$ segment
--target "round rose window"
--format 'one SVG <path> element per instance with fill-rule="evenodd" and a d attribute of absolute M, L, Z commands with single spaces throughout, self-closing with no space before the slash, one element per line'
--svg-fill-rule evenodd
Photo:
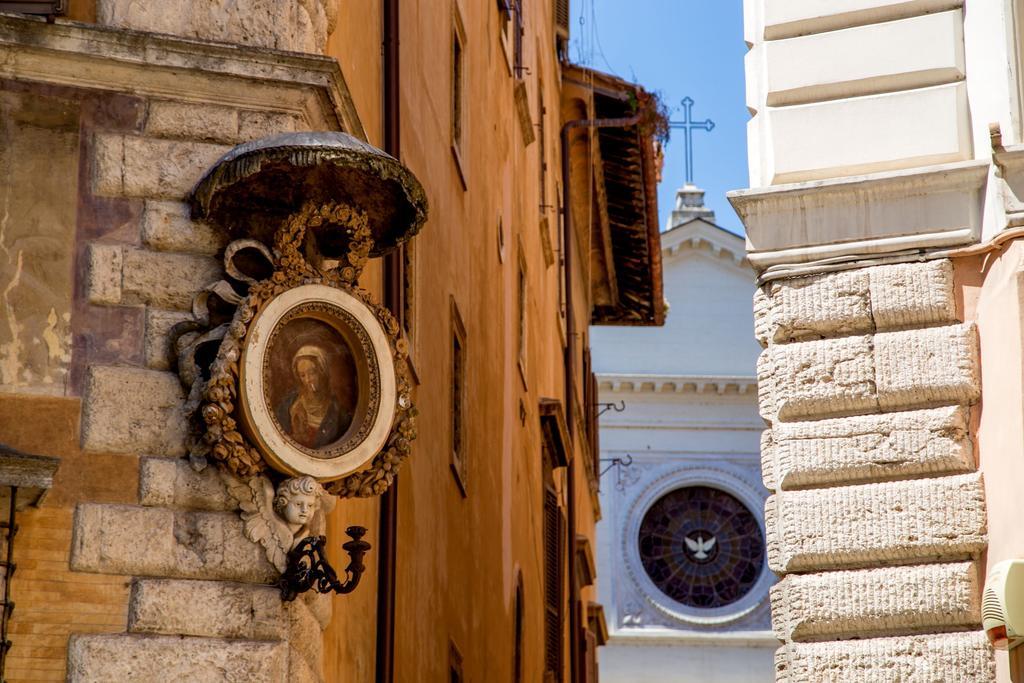
<path fill-rule="evenodd" d="M 645 570 L 654 583 L 669 597 L 687 606 L 699 608 L 715 608 L 732 604 L 749 592 L 760 576 L 764 554 L 764 539 L 759 525 L 753 514 L 736 498 L 721 490 L 704 486 L 696 486 L 674 490 L 656 501 L 646 513 L 640 527 L 639 540 L 640 558 Z"/>

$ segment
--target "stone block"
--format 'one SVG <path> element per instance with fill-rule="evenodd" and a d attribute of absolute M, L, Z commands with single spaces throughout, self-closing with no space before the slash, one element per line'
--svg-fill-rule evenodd
<path fill-rule="evenodd" d="M 150 106 L 146 126 L 146 134 L 153 137 L 206 141 L 233 144 L 288 132 L 294 132 L 299 129 L 299 119 L 295 114 L 275 111 L 243 110 L 215 105 L 167 101 L 169 102 L 153 102 Z"/>
<path fill-rule="evenodd" d="M 766 287 L 759 287 L 755 289 L 753 300 L 754 318 L 754 333 L 755 338 L 762 347 L 767 347 L 773 327 L 772 312 L 772 303 L 771 298 L 766 291 Z"/>
<path fill-rule="evenodd" d="M 854 334 L 922 327 L 954 322 L 956 318 L 952 266 L 949 260 L 941 259 L 926 262 L 888 265 L 779 281 L 768 286 L 770 293 L 760 305 L 755 302 L 755 327 L 765 339 L 780 343 Z"/>
<path fill-rule="evenodd" d="M 181 200 L 186 197 L 192 188 L 210 166 L 230 148 L 226 146 L 199 142 L 169 140 L 105 133 L 96 135 L 95 191 L 99 195 Z"/>
<path fill-rule="evenodd" d="M 183 37 L 299 52 L 322 53 L 336 19 L 338 0 L 239 0 L 228 3 L 214 2 L 192 3 L 186 8 L 174 3 L 137 2 L 133 0 L 96 0 L 97 23 L 120 28 L 171 34 Z"/>
<path fill-rule="evenodd" d="M 973 323 L 930 328 L 773 345 L 764 351 L 758 365 L 759 394 L 762 414 L 769 422 L 806 419 L 974 402 L 980 396 L 976 330 Z"/>
<path fill-rule="evenodd" d="M 146 134 L 153 137 L 191 139 L 231 143 L 236 140 L 238 128 L 238 112 L 235 108 L 205 104 L 167 101 L 152 101 L 149 106 L 145 129 Z"/>
<path fill-rule="evenodd" d="M 330 623 L 333 615 L 333 596 L 321 594 L 311 591 L 303 594 L 301 598 L 305 603 L 310 612 L 317 621 L 322 629 L 326 629 Z"/>
<path fill-rule="evenodd" d="M 116 505 L 82 504 L 76 510 L 71 558 L 73 570 L 126 575 L 234 581 L 249 583 L 270 583 L 277 580 L 277 572 L 267 560 L 263 548 L 244 537 L 241 520 L 235 513 L 178 511 L 165 508 Z"/>
<path fill-rule="evenodd" d="M 765 43 L 767 105 L 776 107 L 891 91 L 925 87 L 961 80 L 966 76 L 962 11 L 950 11 L 845 29 L 839 31 L 809 35 Z"/>
<path fill-rule="evenodd" d="M 294 132 L 300 129 L 298 116 L 291 114 L 267 111 L 240 111 L 239 116 L 239 122 L 237 136 L 239 142 L 257 139 L 287 132 Z"/>
<path fill-rule="evenodd" d="M 767 144 L 774 150 L 767 173 L 767 181 L 772 184 L 790 183 L 864 174 L 970 160 L 973 152 L 966 83 L 960 82 L 924 88 L 841 99 L 789 107 L 767 108 L 760 116 L 766 117 Z M 888 135 L 879 137 L 872 123 L 881 120 L 889 122 Z"/>
<path fill-rule="evenodd" d="M 968 432 L 968 408 L 961 406 L 948 406 L 941 408 L 790 423 L 778 422 L 762 439 L 762 468 L 765 484 L 771 490 L 875 481 L 925 475 L 969 472 L 975 468 L 971 441 Z"/>
<path fill-rule="evenodd" d="M 824 32 L 855 26 L 885 22 L 961 6 L 963 0 L 831 0 L 824 4 L 818 0 L 763 0 L 764 39 L 773 40 L 793 36 Z"/>
<path fill-rule="evenodd" d="M 884 331 L 953 322 L 957 319 L 952 264 L 947 258 L 919 263 L 907 263 L 875 267 L 867 270 L 870 282 L 871 308 L 876 330 Z"/>
<path fill-rule="evenodd" d="M 123 249 L 121 245 L 93 243 L 87 247 L 85 280 L 86 298 L 90 303 L 104 305 L 116 305 L 121 303 L 122 297 L 122 283 Z"/>
<path fill-rule="evenodd" d="M 223 274 L 218 261 L 210 257 L 186 254 L 155 252 L 143 249 L 126 249 L 124 253 L 122 295 L 123 302 L 148 304 L 155 307 L 174 310 L 190 310 L 194 295 L 204 287 L 218 280 Z"/>
<path fill-rule="evenodd" d="M 859 485 L 817 490 L 781 492 L 769 497 L 766 504 L 767 551 L 769 566 L 777 573 L 802 572 L 929 560 L 942 558 L 957 559 L 979 554 L 986 546 L 987 534 L 983 487 L 980 473 L 924 479 Z"/>
<path fill-rule="evenodd" d="M 300 654 L 294 647 L 289 647 L 289 672 L 288 683 L 323 683 L 324 679 L 310 666 L 305 657 Z"/>
<path fill-rule="evenodd" d="M 769 338 L 775 342 L 795 341 L 853 334 L 863 334 L 874 330 L 871 309 L 869 277 L 867 269 L 859 269 L 781 281 L 770 284 L 770 309 L 768 318 Z"/>
<path fill-rule="evenodd" d="M 183 411 L 184 397 L 179 379 L 171 373 L 129 367 L 93 366 L 89 369 L 83 394 L 82 423 L 82 446 L 85 450 L 135 454 L 146 453 L 157 455 L 180 455 L 184 453 L 188 426 Z"/>
<path fill-rule="evenodd" d="M 980 623 L 980 589 L 976 568 L 971 562 L 904 566 L 854 571 L 840 571 L 817 574 L 787 576 L 771 589 L 772 623 L 777 637 L 784 641 L 891 635 L 913 630 L 946 630 Z"/>
<path fill-rule="evenodd" d="M 180 322 L 193 319 L 191 313 L 184 311 L 169 311 L 151 308 L 145 308 L 144 356 L 147 367 L 158 370 L 170 370 L 174 361 L 170 333 L 173 327 Z"/>
<path fill-rule="evenodd" d="M 227 681 L 253 683 L 279 683 L 288 679 L 287 645 L 280 642 L 255 641 L 131 634 L 98 634 L 94 635 L 72 635 L 68 647 L 68 681 L 72 683 L 107 683 L 114 680 L 120 683 L 177 683 L 185 680 L 191 683 L 220 683 Z"/>
<path fill-rule="evenodd" d="M 879 408 L 888 411 L 910 406 L 935 405 L 945 403 L 974 403 L 980 396 L 980 372 L 978 358 L 978 341 L 975 325 L 971 323 L 903 332 L 878 333 L 874 338 L 876 375 Z"/>
<path fill-rule="evenodd" d="M 157 579 L 136 579 L 133 583 L 129 605 L 128 628 L 129 632 L 258 640 L 286 640 L 288 636 L 288 624 L 278 588 L 269 586 L 257 586 L 217 581 L 200 581 Z"/>
<path fill-rule="evenodd" d="M 217 254 L 228 243 L 226 234 L 205 222 L 191 220 L 189 206 L 182 202 L 146 201 L 142 221 L 142 238 L 145 245 L 156 251 L 167 251 L 211 255 Z"/>
<path fill-rule="evenodd" d="M 777 651 L 775 661 L 777 683 L 894 683 L 933 683 L 942 682 L 973 683 L 989 683 L 995 679 L 995 655 L 982 631 L 920 635 L 800 644 L 787 644 Z"/>
<path fill-rule="evenodd" d="M 179 458 L 165 458 L 145 457 L 140 460 L 140 472 L 139 501 L 141 505 L 170 507 L 197 510 L 222 511 L 234 511 L 237 507 L 237 503 L 229 494 L 215 466 L 210 466 L 201 472 L 196 472 L 186 460 Z"/>
<path fill-rule="evenodd" d="M 284 605 L 283 610 L 287 624 L 288 640 L 291 647 L 291 658 L 301 657 L 309 669 L 315 672 L 322 671 L 323 644 L 322 628 L 304 600 L 295 600 Z"/>
<path fill-rule="evenodd" d="M 790 420 L 808 417 L 873 412 L 877 407 L 872 337 L 865 335 L 843 338 L 771 346 L 761 354 L 770 356 L 771 380 L 763 390 L 773 393 L 769 403 L 777 413 L 777 419 Z M 759 363 L 759 387 L 762 381 L 761 368 Z M 766 419 L 775 422 L 774 416 L 767 415 Z"/>

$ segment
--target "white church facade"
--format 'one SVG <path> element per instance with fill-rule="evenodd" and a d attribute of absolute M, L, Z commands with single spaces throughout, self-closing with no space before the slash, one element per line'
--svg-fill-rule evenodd
<path fill-rule="evenodd" d="M 600 419 L 602 520 L 598 526 L 599 597 L 606 610 L 610 637 L 600 656 L 601 680 L 610 683 L 755 683 L 774 680 L 773 654 L 778 643 L 771 631 L 768 593 L 775 580 L 765 558 L 764 503 L 767 493 L 761 481 L 759 447 L 764 424 L 758 413 L 755 365 L 760 348 L 754 340 L 750 298 L 754 275 L 745 258 L 744 240 L 714 224 L 714 214 L 703 206 L 703 192 L 689 184 L 677 193 L 676 206 L 662 239 L 665 296 L 671 308 L 664 328 L 594 328 L 591 333 L 594 365 L 604 412 Z"/>

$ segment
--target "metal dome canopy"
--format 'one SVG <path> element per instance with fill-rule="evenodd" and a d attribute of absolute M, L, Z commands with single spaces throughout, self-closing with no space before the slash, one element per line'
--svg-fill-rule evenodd
<path fill-rule="evenodd" d="M 192 215 L 225 227 L 230 231 L 270 242 L 274 232 L 286 218 L 309 202 L 324 204 L 332 202 L 346 204 L 366 212 L 375 241 L 370 256 L 381 256 L 417 233 L 426 219 L 427 201 L 422 186 L 412 173 L 397 160 L 384 152 L 348 134 L 340 132 L 303 132 L 282 134 L 237 145 L 217 161 L 196 185 L 191 194 Z"/>

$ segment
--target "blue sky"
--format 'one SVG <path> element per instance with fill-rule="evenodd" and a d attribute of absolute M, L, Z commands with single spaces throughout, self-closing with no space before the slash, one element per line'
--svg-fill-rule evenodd
<path fill-rule="evenodd" d="M 706 202 L 715 211 L 718 224 L 742 235 L 742 225 L 725 198 L 725 191 L 747 187 L 746 124 L 749 118 L 744 96 L 742 3 L 738 0 L 571 0 L 570 55 L 572 60 L 638 83 L 648 90 L 660 92 L 674 119 L 682 115 L 680 101 L 685 95 L 694 99 L 693 120 L 713 119 L 715 126 L 712 132 L 694 131 L 694 172 L 696 184 L 707 191 Z M 662 229 L 674 203 L 675 191 L 684 183 L 685 167 L 682 131 L 674 130 L 667 151 L 658 198 Z"/>

